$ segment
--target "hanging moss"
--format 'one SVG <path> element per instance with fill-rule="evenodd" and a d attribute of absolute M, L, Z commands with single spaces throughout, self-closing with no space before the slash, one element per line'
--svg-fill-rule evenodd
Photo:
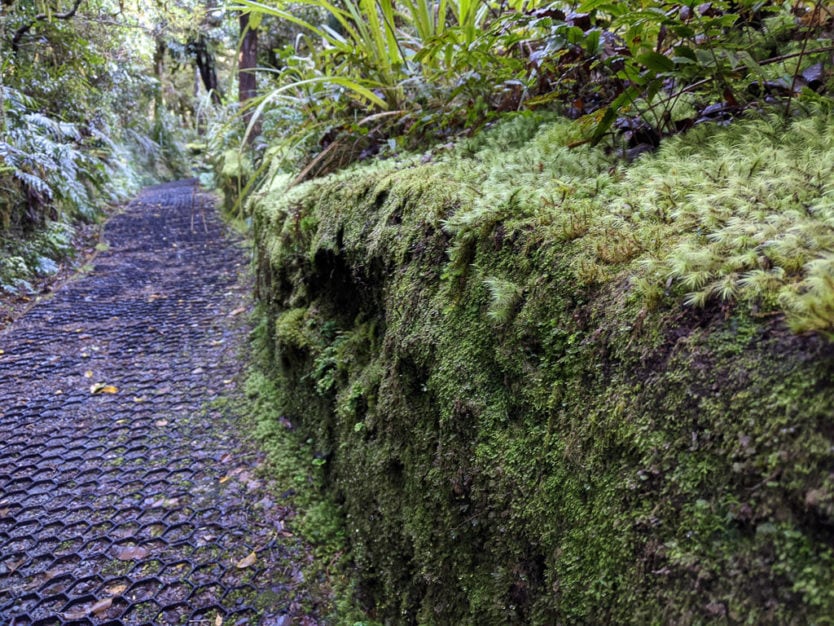
<path fill-rule="evenodd" d="M 326 462 L 327 487 L 344 507 L 346 530 L 371 616 L 397 623 L 823 623 L 834 614 L 834 430 L 832 426 L 834 351 L 822 334 L 797 334 L 790 329 L 830 331 L 827 263 L 834 231 L 828 208 L 834 138 L 830 119 L 819 117 L 781 128 L 769 120 L 751 120 L 726 129 L 701 127 L 626 166 L 591 148 L 569 149 L 572 125 L 521 116 L 448 152 L 366 166 L 286 190 L 273 185 L 257 199 L 258 291 L 265 305 L 275 377 L 282 391 L 281 410 L 297 418 Z"/>

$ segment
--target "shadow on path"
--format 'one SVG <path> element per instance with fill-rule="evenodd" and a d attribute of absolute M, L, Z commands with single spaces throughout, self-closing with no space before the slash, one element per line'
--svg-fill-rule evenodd
<path fill-rule="evenodd" d="M 233 393 L 241 369 L 240 350 L 246 334 L 241 313 L 248 302 L 248 287 L 238 277 L 247 265 L 246 254 L 227 237 L 210 204 L 198 192 L 192 180 L 147 189 L 104 230 L 111 249 L 99 256 L 92 274 L 67 284 L 0 335 L 0 624 L 289 624 L 299 607 L 294 561 L 306 558 L 306 551 L 281 529 L 286 510 L 274 502 L 254 471 L 260 456 L 241 447 L 222 399 Z"/>

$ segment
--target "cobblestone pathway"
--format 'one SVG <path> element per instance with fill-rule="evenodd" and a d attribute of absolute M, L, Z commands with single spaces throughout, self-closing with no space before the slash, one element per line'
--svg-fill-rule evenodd
<path fill-rule="evenodd" d="M 240 446 L 222 398 L 231 394 L 240 372 L 240 347 L 246 331 L 240 323 L 248 295 L 237 274 L 247 264 L 246 253 L 225 238 L 221 224 L 190 181 L 150 188 L 104 229 L 110 249 L 97 257 L 92 273 L 66 285 L 0 335 L 0 624 L 206 624 L 294 624 L 297 610 L 291 560 L 305 557 L 281 524 L 286 511 L 273 501 L 255 473 L 259 455 Z"/>

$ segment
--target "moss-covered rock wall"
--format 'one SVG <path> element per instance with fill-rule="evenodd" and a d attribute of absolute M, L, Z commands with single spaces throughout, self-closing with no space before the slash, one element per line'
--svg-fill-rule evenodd
<path fill-rule="evenodd" d="M 283 394 L 281 411 L 297 420 L 325 460 L 329 487 L 342 505 L 364 600 L 372 616 L 390 623 L 460 624 L 715 623 L 826 623 L 834 617 L 834 350 L 828 339 L 826 267 L 834 240 L 829 194 L 833 182 L 831 119 L 819 117 L 782 128 L 767 119 L 740 123 L 729 129 L 700 128 L 627 166 L 590 147 L 570 148 L 572 125 L 520 116 L 465 144 L 398 161 L 382 162 L 286 190 L 274 184 L 257 199 L 258 287 L 269 329 L 267 344 Z"/>

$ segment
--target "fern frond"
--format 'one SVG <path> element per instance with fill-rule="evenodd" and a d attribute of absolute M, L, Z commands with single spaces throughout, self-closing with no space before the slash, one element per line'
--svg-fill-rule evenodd
<path fill-rule="evenodd" d="M 22 170 L 14 170 L 13 175 L 16 178 L 29 188 L 45 196 L 51 200 L 54 196 L 53 191 L 49 184 L 38 176 L 29 173 Z"/>

